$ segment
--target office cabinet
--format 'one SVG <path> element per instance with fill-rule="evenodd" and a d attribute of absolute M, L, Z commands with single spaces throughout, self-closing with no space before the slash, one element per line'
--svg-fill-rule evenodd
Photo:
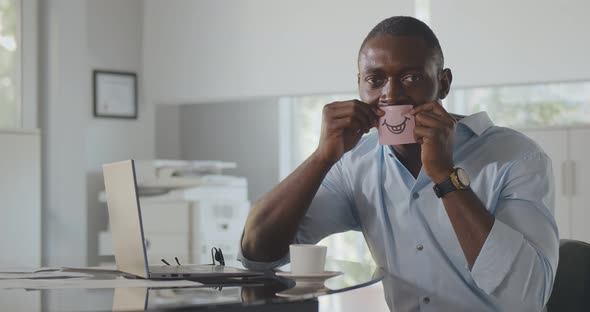
<path fill-rule="evenodd" d="M 588 242 L 590 242 L 590 138 L 590 128 L 586 129 L 571 129 L 569 138 L 570 162 L 568 166 L 570 182 L 568 191 L 571 198 L 572 238 Z"/>
<path fill-rule="evenodd" d="M 587 160 L 590 155 L 590 141 L 588 137 L 590 133 L 590 128 L 572 127 L 567 128 L 520 130 L 525 134 L 537 142 L 552 160 L 555 183 L 555 209 L 554 214 L 559 230 L 560 238 L 573 239 L 590 242 L 590 193 L 587 189 L 590 185 L 590 165 Z"/>
<path fill-rule="evenodd" d="M 569 194 L 568 184 L 570 180 L 567 178 L 569 161 L 567 138 L 568 138 L 568 130 L 557 129 L 555 130 L 535 130 L 521 131 L 538 143 L 552 160 L 555 185 L 555 206 L 554 214 L 561 238 L 572 238 L 571 227 L 571 198 Z"/>

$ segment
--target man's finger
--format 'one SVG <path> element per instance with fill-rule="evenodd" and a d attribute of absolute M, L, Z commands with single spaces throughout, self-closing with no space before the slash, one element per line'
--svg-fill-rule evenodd
<path fill-rule="evenodd" d="M 437 139 L 439 130 L 435 128 L 424 127 L 420 126 L 416 126 L 414 129 L 414 136 L 417 141 L 421 141 L 425 143 L 432 142 L 436 140 Z"/>
<path fill-rule="evenodd" d="M 331 121 L 330 128 L 337 131 L 352 130 L 355 132 L 360 129 L 362 130 L 361 126 L 359 122 L 356 118 L 352 117 L 346 117 L 344 118 L 336 119 Z"/>
<path fill-rule="evenodd" d="M 414 129 L 414 133 L 415 133 L 420 137 L 426 137 L 433 138 L 435 137 L 437 132 L 435 128 L 424 127 L 420 126 L 416 126 Z"/>
<path fill-rule="evenodd" d="M 376 126 L 378 125 L 378 121 L 381 116 L 385 115 L 384 111 L 378 108 L 379 107 L 375 104 L 368 104 L 358 100 L 355 100 L 355 108 L 359 109 L 361 111 L 371 118 L 372 124 L 371 122 L 371 126 Z"/>
<path fill-rule="evenodd" d="M 374 122 L 375 118 L 370 116 L 366 113 L 360 108 L 355 108 L 353 105 L 349 104 L 347 105 L 343 105 L 339 107 L 334 107 L 329 113 L 330 119 L 338 119 L 350 117 L 357 117 L 361 123 L 370 127 L 371 127 Z"/>
<path fill-rule="evenodd" d="M 336 118 L 343 118 L 348 116 L 359 115 L 365 116 L 367 126 L 370 128 L 374 126 L 377 126 L 379 117 L 378 112 L 374 109 L 376 105 L 370 105 L 363 102 L 356 100 L 352 100 L 354 101 L 340 102 L 340 105 L 332 106 L 331 117 Z"/>
<path fill-rule="evenodd" d="M 424 111 L 429 111 L 433 110 L 433 108 L 434 102 L 431 102 L 427 103 L 423 103 L 425 104 L 415 106 L 410 112 L 411 115 L 415 115 Z"/>
<path fill-rule="evenodd" d="M 367 124 L 367 121 L 363 119 L 361 115 L 355 115 L 346 117 L 332 120 L 332 128 L 342 130 L 346 129 L 351 130 L 355 133 L 358 132 L 362 134 L 369 132 L 371 126 Z"/>
<path fill-rule="evenodd" d="M 415 116 L 415 115 L 425 111 L 431 111 L 438 115 L 443 116 L 448 115 L 448 112 L 444 109 L 442 105 L 439 101 L 435 101 L 435 102 L 426 103 L 413 108 L 410 114 Z"/>

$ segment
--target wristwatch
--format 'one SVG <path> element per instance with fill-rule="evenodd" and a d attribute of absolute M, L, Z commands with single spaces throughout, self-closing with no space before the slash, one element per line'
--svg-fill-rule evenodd
<path fill-rule="evenodd" d="M 470 188 L 470 180 L 467 174 L 462 168 L 455 166 L 452 172 L 448 178 L 443 181 L 439 183 L 434 185 L 433 189 L 438 198 L 442 198 L 447 194 L 454 191 L 459 190 L 464 190 Z"/>

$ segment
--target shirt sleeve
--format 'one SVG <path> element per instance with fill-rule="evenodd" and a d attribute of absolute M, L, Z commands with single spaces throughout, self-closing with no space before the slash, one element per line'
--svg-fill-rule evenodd
<path fill-rule="evenodd" d="M 552 213 L 554 205 L 554 190 L 551 160 L 543 153 L 536 153 L 525 159 L 514 162 L 508 170 L 495 212 L 495 222 L 472 268 L 472 276 L 477 285 L 485 292 L 496 299 L 503 310 L 522 311 L 541 311 L 550 297 L 557 266 L 559 242 L 557 227 Z"/>
<path fill-rule="evenodd" d="M 360 229 L 356 216 L 353 211 L 352 199 L 349 184 L 344 174 L 341 160 L 334 165 L 323 180 L 317 192 L 299 226 L 293 243 L 298 244 L 315 244 L 325 237 L 331 234 Z M 249 260 L 243 256 L 240 239 L 240 245 L 237 259 L 247 268 L 261 271 L 275 268 L 284 265 L 289 262 L 289 253 L 279 260 L 272 262 L 258 262 Z"/>

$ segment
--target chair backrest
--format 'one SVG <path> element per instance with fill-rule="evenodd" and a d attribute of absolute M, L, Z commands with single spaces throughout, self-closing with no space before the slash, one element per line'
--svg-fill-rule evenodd
<path fill-rule="evenodd" d="M 560 242 L 559 257 L 559 261 L 554 284 L 551 296 L 547 304 L 547 308 L 549 312 L 558 311 L 590 311 L 590 244 L 579 241 L 562 239 Z"/>

